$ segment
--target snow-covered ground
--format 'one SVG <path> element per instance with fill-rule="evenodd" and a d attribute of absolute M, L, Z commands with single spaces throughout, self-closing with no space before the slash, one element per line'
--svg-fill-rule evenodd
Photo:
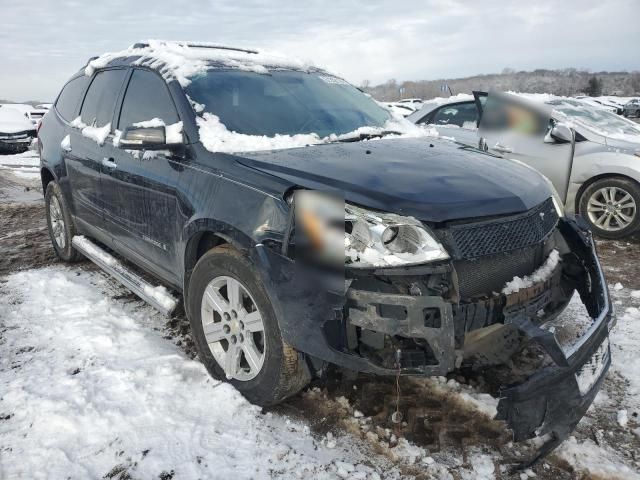
<path fill-rule="evenodd" d="M 260 478 L 278 475 L 287 478 L 392 478 L 401 475 L 385 458 L 369 452 L 367 443 L 346 433 L 327 438 L 311 434 L 307 423 L 279 414 L 265 414 L 250 404 L 230 386 L 212 379 L 199 362 L 190 359 L 164 335 L 160 315 L 139 301 L 124 303 L 113 298 L 124 292 L 102 273 L 74 267 L 55 266 L 11 274 L 0 288 L 0 452 L 0 478 L 99 478 L 122 470 L 134 478 L 154 478 L 173 471 L 175 478 Z M 639 408 L 640 370 L 637 348 L 640 338 L 640 292 L 621 288 L 613 294 L 634 304 L 625 308 L 612 335 L 614 370 L 629 384 L 621 402 L 629 417 Z M 454 458 L 454 463 L 403 441 L 392 458 L 418 465 L 433 478 L 450 478 L 451 471 L 463 478 L 496 478 L 500 456 L 494 452 L 470 454 L 467 462 Z M 556 453 L 577 471 L 609 478 L 640 478 L 640 474 L 613 450 L 596 444 L 593 440 L 570 438 Z M 440 385 L 469 402 L 469 390 L 452 381 Z M 595 406 L 605 404 L 614 393 L 604 389 Z M 636 419 L 625 424 L 625 428 L 639 429 Z M 476 408 L 484 412 L 482 401 Z"/>
<path fill-rule="evenodd" d="M 7 170 L 18 177 L 30 180 L 40 178 L 39 158 L 38 153 L 30 150 L 20 154 L 10 155 L 0 155 L 0 170 Z"/>
<path fill-rule="evenodd" d="M 261 413 L 228 384 L 213 380 L 199 362 L 188 359 L 175 345 L 163 338 L 159 316 L 150 308 L 136 303 L 130 308 L 111 298 L 113 288 L 102 274 L 60 266 L 11 274 L 0 291 L 0 478 L 101 478 L 111 472 L 125 471 L 134 478 L 153 478 L 173 472 L 176 478 L 262 478 L 281 475 L 291 478 L 338 478 L 341 472 L 360 472 L 372 479 L 377 475 L 366 455 L 346 436 L 337 438 L 327 445 L 310 435 L 308 426 L 279 415 Z"/>

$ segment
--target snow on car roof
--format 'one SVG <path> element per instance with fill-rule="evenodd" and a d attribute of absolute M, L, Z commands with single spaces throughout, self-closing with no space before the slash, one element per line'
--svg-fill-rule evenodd
<path fill-rule="evenodd" d="M 260 50 L 229 47 L 211 43 L 198 43 L 158 40 L 150 40 L 137 43 L 124 50 L 106 53 L 89 61 L 84 70 L 85 74 L 89 76 L 93 74 L 96 69 L 104 68 L 114 60 L 138 57 L 134 64 L 148 67 L 160 72 L 167 81 L 176 80 L 184 87 L 190 83 L 190 78 L 217 66 L 261 73 L 267 73 L 269 69 L 280 68 L 307 71 L 311 67 L 310 63 L 277 54 Z"/>

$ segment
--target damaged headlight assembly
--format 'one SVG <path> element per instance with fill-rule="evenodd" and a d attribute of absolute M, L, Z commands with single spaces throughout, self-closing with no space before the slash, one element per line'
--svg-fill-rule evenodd
<path fill-rule="evenodd" d="M 450 259 L 444 248 L 424 226 L 414 218 L 394 214 L 374 212 L 345 203 L 345 264 L 351 267 L 361 268 L 405 266 Z"/>
<path fill-rule="evenodd" d="M 296 242 L 297 248 L 326 263 L 351 268 L 376 268 L 408 266 L 450 259 L 448 253 L 430 231 L 415 218 L 388 213 L 373 211 L 347 203 L 337 197 L 324 193 L 302 190 L 295 192 Z"/>

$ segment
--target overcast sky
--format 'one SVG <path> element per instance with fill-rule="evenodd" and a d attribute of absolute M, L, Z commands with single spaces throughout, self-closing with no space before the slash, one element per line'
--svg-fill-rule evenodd
<path fill-rule="evenodd" d="M 398 81 L 459 77 L 482 73 L 496 73 L 507 67 L 523 70 L 571 67 L 599 70 L 640 70 L 640 0 L 536 0 L 532 1 L 470 0 L 339 1 L 183 0 L 104 0 L 100 1 L 30 0 L 0 0 L 0 98 L 53 100 L 64 81 L 92 56 L 108 51 L 120 50 L 141 39 L 155 38 L 207 41 L 274 50 L 312 61 L 315 65 L 326 67 L 359 85 L 365 78 L 375 84 L 395 77 Z"/>

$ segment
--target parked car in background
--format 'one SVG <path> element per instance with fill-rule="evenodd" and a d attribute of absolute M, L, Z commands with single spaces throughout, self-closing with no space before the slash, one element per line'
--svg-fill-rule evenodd
<path fill-rule="evenodd" d="M 596 108 L 600 108 L 616 114 L 622 114 L 622 108 L 619 106 L 602 100 L 587 96 L 579 96 L 575 98 L 581 102 Z"/>
<path fill-rule="evenodd" d="M 41 103 L 43 104 L 39 104 L 35 105 L 35 108 L 40 110 L 44 110 L 48 111 L 54 105 L 50 103 Z"/>
<path fill-rule="evenodd" d="M 34 108 L 32 105 L 15 103 L 16 104 L 3 104 L 2 107 L 3 108 L 7 107 L 18 111 L 22 113 L 26 118 L 30 120 L 33 125 L 37 125 L 44 115 L 46 114 L 47 110 L 39 108 Z"/>
<path fill-rule="evenodd" d="M 403 99 L 396 102 L 395 103 L 400 105 L 404 105 L 408 106 L 414 110 L 416 110 L 420 108 L 423 102 L 423 100 L 418 98 L 410 98 L 408 99 Z"/>
<path fill-rule="evenodd" d="M 634 99 L 625 104 L 623 111 L 623 115 L 626 117 L 640 117 L 640 99 Z"/>
<path fill-rule="evenodd" d="M 150 41 L 93 60 L 66 83 L 39 131 L 45 211 L 53 248 L 61 259 L 71 261 L 82 252 L 112 273 L 120 263 L 87 238 L 100 242 L 181 293 L 200 359 L 214 377 L 228 381 L 255 404 L 272 405 L 299 391 L 329 364 L 379 375 L 444 376 L 476 353 L 489 362 L 502 363 L 533 340 L 549 362 L 501 388 L 498 410 L 518 441 L 538 437 L 544 454 L 564 440 L 592 403 L 610 364 L 608 333 L 613 318 L 607 287 L 588 229 L 581 220 L 564 213 L 549 183 L 535 170 L 512 161 L 496 162 L 492 155 L 431 136 L 403 119 L 398 120 L 349 83 L 315 67 L 256 51 L 202 44 Z M 564 351 L 546 324 L 565 309 L 577 289 L 594 323 Z M 154 287 L 139 294 L 153 301 L 158 291 Z"/>
<path fill-rule="evenodd" d="M 579 100 L 567 98 L 551 98 L 544 96 L 538 101 L 511 94 L 490 94 L 476 92 L 474 101 L 458 102 L 424 108 L 407 118 L 415 123 L 433 125 L 442 135 L 452 137 L 460 143 L 482 149 L 498 156 L 518 160 L 537 169 L 552 181 L 568 211 L 579 213 L 587 220 L 595 233 L 606 238 L 622 238 L 638 230 L 640 223 L 640 126 L 616 114 L 597 107 L 592 107 Z M 503 128 L 487 128 L 483 111 L 486 101 L 493 95 L 499 101 L 489 105 L 492 111 L 496 104 L 509 109 L 501 115 L 511 117 L 508 122 L 503 118 Z"/>
<path fill-rule="evenodd" d="M 3 106 L 0 110 L 0 153 L 20 153 L 26 151 L 29 147 L 32 141 L 36 136 L 36 130 L 31 121 L 24 116 L 22 112 L 6 106 Z"/>
<path fill-rule="evenodd" d="M 385 103 L 379 102 L 381 106 L 390 111 L 396 116 L 407 117 L 412 114 L 415 110 L 411 107 L 407 105 L 403 104 L 395 103 Z"/>

